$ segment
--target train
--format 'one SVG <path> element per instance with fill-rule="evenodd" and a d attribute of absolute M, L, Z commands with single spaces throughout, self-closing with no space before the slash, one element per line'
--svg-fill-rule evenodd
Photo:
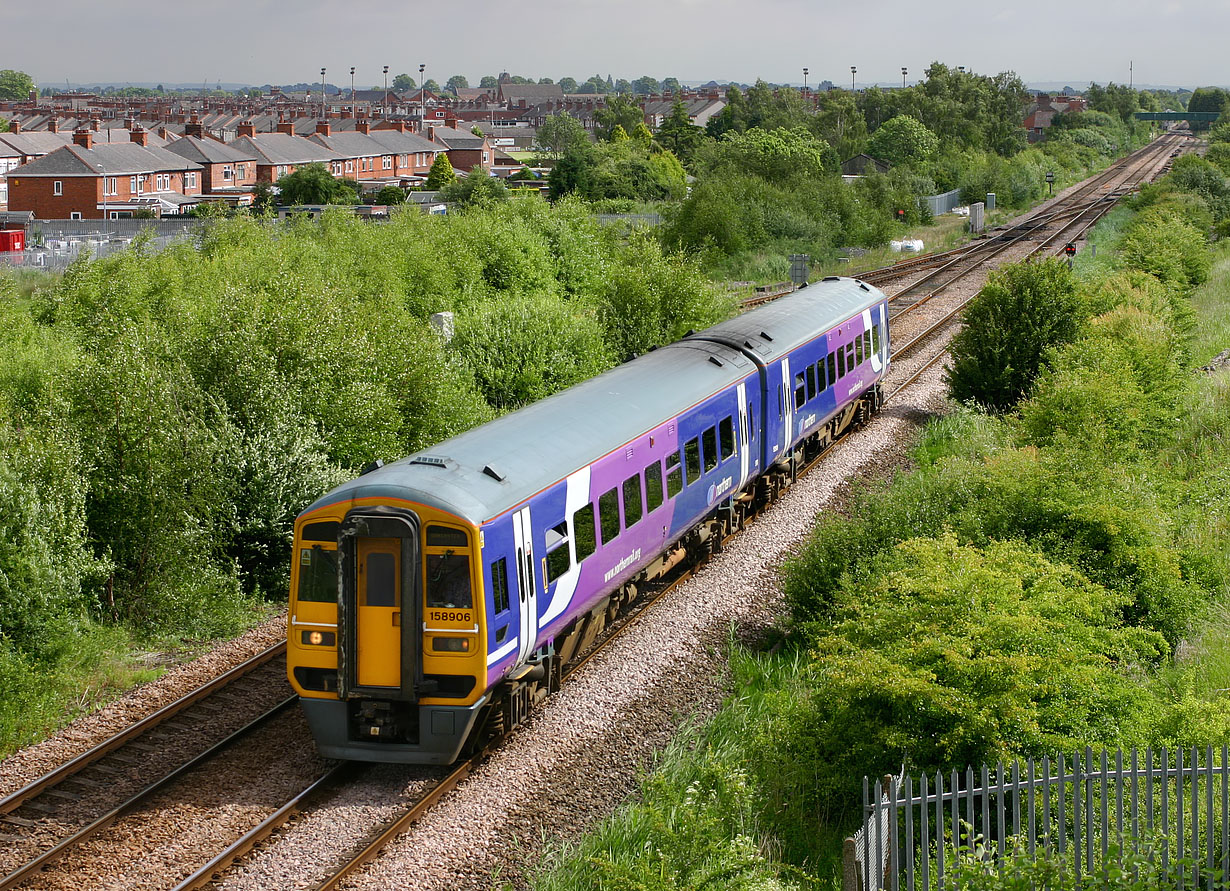
<path fill-rule="evenodd" d="M 288 617 L 287 671 L 321 755 L 334 759 L 445 765 L 526 719 L 534 703 L 558 687 L 564 668 L 592 645 L 621 611 L 685 560 L 713 551 L 757 509 L 777 497 L 813 455 L 878 410 L 890 358 L 887 297 L 857 278 L 829 277 L 672 344 L 660 347 L 582 383 L 395 462 L 374 465 L 309 505 L 295 520 Z"/>

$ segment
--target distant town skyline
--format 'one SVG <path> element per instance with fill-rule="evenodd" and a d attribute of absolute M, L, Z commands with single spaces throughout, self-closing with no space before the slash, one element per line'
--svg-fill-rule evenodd
<path fill-rule="evenodd" d="M 644 75 L 686 81 L 802 83 L 804 66 L 812 85 L 828 80 L 839 86 L 855 84 L 884 83 L 916 82 L 932 60 L 989 74 L 1012 70 L 1026 82 L 1066 84 L 1081 90 L 1092 81 L 1193 88 L 1230 82 L 1223 60 L 1224 35 L 1230 30 L 1230 2 L 1103 0 L 1078 5 L 1050 0 L 992 7 L 942 0 L 925 5 L 895 0 L 867 4 L 766 0 L 755 6 L 726 0 L 544 0 L 524 9 L 482 0 L 453 9 L 416 1 L 395 5 L 356 0 L 342 4 L 303 0 L 292 5 L 271 0 L 219 0 L 201 7 L 136 0 L 50 0 L 41 4 L 15 5 L 5 12 L 6 39 L 0 66 L 25 71 L 41 86 L 71 83 L 295 84 L 319 82 L 322 66 L 328 82 L 348 88 L 353 65 L 357 89 L 383 85 L 383 65 L 419 80 L 419 67 L 440 83 L 459 73 L 476 86 L 481 76 L 505 71 L 534 79 L 572 76 L 580 82 L 596 74 L 631 80 Z"/>

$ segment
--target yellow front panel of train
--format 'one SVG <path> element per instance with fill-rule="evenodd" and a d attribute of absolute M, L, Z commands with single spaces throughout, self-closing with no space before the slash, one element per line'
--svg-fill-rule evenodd
<path fill-rule="evenodd" d="M 401 616 L 402 604 L 400 554 L 400 540 L 360 538 L 358 542 L 357 677 L 359 685 L 397 687 L 401 681 Z"/>

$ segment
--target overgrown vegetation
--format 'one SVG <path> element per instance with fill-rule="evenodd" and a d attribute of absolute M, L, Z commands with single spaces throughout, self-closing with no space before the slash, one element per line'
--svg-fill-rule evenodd
<path fill-rule="evenodd" d="M 624 239 L 599 225 L 579 202 L 486 201 L 444 218 L 400 211 L 388 225 L 372 226 L 340 212 L 279 227 L 246 217 L 219 221 L 200 241 L 153 254 L 141 248 L 72 268 L 33 292 L 28 278 L 0 277 L 0 338 L 6 358 L 0 376 L 0 751 L 7 751 L 56 721 L 62 708 L 106 694 L 80 680 L 135 671 L 106 654 L 125 644 L 163 646 L 232 634 L 284 596 L 292 517 L 315 497 L 375 458 L 396 458 L 596 374 L 629 355 L 719 321 L 731 308 L 688 260 L 665 254 L 651 238 Z M 448 343 L 427 324 L 430 314 L 454 312 L 457 336 Z"/>
<path fill-rule="evenodd" d="M 1074 273 L 1048 263 L 1004 272 L 995 304 L 1028 306 L 1040 336 L 1037 368 L 996 399 L 997 415 L 963 407 L 930 424 L 915 450 L 915 471 L 861 492 L 849 518 L 826 517 L 783 574 L 791 615 L 785 645 L 762 653 L 734 652 L 734 693 L 714 722 L 685 734 L 643 786 L 642 795 L 575 848 L 564 849 L 538 882 L 540 889 L 698 887 L 718 868 L 749 886 L 800 888 L 833 884 L 840 841 L 857 818 L 862 776 L 943 770 L 1094 746 L 1214 746 L 1230 741 L 1230 516 L 1230 372 L 1201 373 L 1197 368 L 1230 344 L 1230 251 L 1204 243 L 1213 225 L 1207 198 L 1179 176 L 1137 198 L 1134 211 L 1115 214 L 1099 236 L 1098 258 L 1079 257 Z M 1003 341 L 1009 314 L 989 312 L 971 319 L 971 335 Z M 660 827 L 670 851 L 647 847 L 647 826 Z"/>

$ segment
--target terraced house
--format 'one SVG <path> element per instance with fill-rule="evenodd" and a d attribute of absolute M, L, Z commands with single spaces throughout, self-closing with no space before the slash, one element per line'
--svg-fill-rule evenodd
<path fill-rule="evenodd" d="M 39 219 L 116 219 L 133 216 L 140 211 L 150 211 L 159 216 L 182 214 L 201 203 L 202 169 L 200 165 L 164 149 L 148 145 L 148 132 L 139 128 L 131 131 L 131 142 L 95 144 L 93 130 L 80 128 L 73 135 L 73 142 L 9 172 L 9 210 L 32 211 Z"/>

